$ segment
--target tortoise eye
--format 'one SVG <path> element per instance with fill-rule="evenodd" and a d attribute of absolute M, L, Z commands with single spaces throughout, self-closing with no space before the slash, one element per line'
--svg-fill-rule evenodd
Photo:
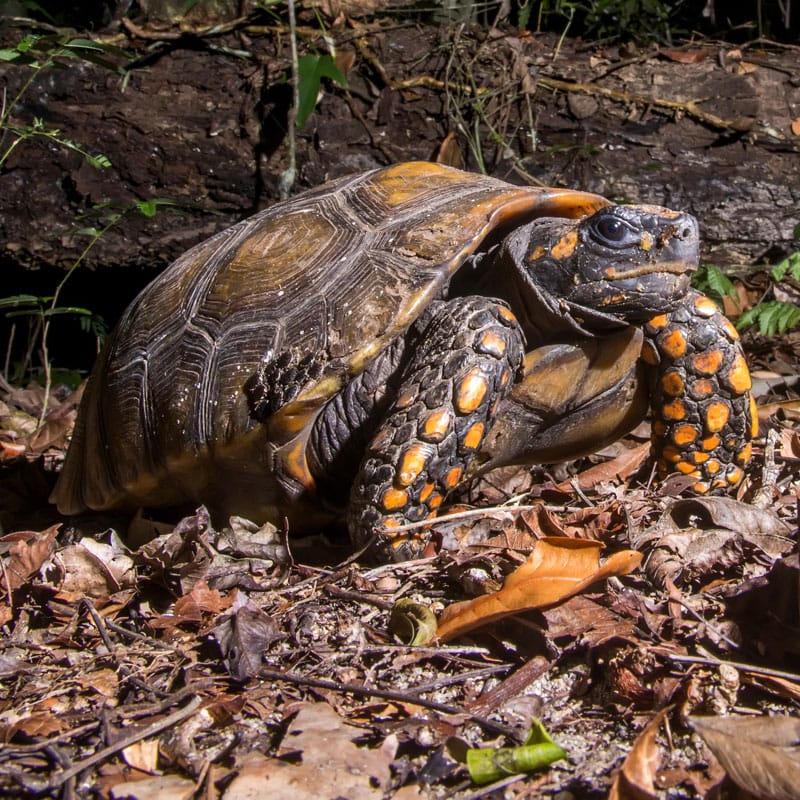
<path fill-rule="evenodd" d="M 601 240 L 605 240 L 607 244 L 618 245 L 624 243 L 628 237 L 630 231 L 628 226 L 621 220 L 612 216 L 607 216 L 598 220 L 595 226 L 595 230 Z"/>

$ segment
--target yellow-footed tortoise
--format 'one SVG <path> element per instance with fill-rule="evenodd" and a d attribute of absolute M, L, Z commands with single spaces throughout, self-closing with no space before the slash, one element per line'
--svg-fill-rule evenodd
<path fill-rule="evenodd" d="M 698 492 L 733 486 L 741 479 L 756 418 L 751 405 L 749 374 L 733 328 L 711 301 L 688 288 L 698 255 L 698 225 L 692 216 L 658 207 L 614 205 L 600 196 L 570 190 L 513 186 L 495 179 L 423 162 L 401 164 L 333 182 L 267 209 L 199 244 L 176 261 L 134 300 L 110 338 L 88 383 L 69 452 L 53 497 L 61 513 L 205 503 L 219 516 L 234 513 L 307 531 L 334 516 L 345 516 L 354 544 L 374 541 L 375 556 L 401 560 L 423 552 L 428 534 L 392 534 L 393 527 L 434 516 L 448 494 L 479 472 L 507 464 L 549 462 L 590 452 L 628 431 L 653 407 L 655 451 L 663 474 L 674 471 L 694 476 Z"/>

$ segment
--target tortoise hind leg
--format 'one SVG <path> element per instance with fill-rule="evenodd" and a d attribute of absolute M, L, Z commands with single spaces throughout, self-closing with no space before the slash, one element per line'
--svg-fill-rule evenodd
<path fill-rule="evenodd" d="M 398 561 L 421 556 L 427 542 L 427 534 L 392 534 L 391 529 L 406 523 L 422 520 L 434 515 L 448 493 L 462 483 L 467 469 L 482 445 L 500 402 L 509 394 L 524 355 L 523 334 L 513 314 L 503 303 L 477 295 L 435 304 L 422 332 L 415 342 L 415 350 L 405 370 L 399 392 L 368 448 L 351 491 L 348 525 L 353 542 L 360 547 L 376 536 L 372 554 L 378 559 Z"/>

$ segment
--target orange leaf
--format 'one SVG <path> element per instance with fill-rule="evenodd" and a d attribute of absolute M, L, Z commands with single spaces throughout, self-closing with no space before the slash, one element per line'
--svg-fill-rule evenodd
<path fill-rule="evenodd" d="M 614 780 L 609 795 L 609 800 L 655 800 L 657 793 L 655 782 L 656 774 L 661 762 L 656 736 L 668 710 L 663 708 L 651 720 L 639 736 Z"/>
<path fill-rule="evenodd" d="M 611 556 L 601 565 L 599 559 L 602 543 L 561 537 L 548 537 L 538 541 L 527 560 L 507 578 L 502 589 L 495 593 L 471 600 L 453 604 L 444 610 L 439 621 L 437 635 L 442 640 L 452 639 L 478 627 L 516 613 L 552 605 L 579 593 L 598 581 L 611 576 L 627 574 L 639 565 L 642 555 L 635 551 L 621 551 Z"/>

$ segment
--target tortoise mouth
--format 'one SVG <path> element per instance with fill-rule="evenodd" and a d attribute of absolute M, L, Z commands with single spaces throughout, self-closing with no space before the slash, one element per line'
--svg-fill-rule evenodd
<path fill-rule="evenodd" d="M 614 281 L 640 277 L 646 275 L 660 273 L 664 273 L 680 275 L 694 272 L 697 268 L 697 264 L 681 260 L 672 260 L 670 261 L 663 261 L 653 264 L 637 266 L 633 268 L 620 271 L 615 267 L 610 267 L 604 270 L 604 276 L 609 280 Z"/>

